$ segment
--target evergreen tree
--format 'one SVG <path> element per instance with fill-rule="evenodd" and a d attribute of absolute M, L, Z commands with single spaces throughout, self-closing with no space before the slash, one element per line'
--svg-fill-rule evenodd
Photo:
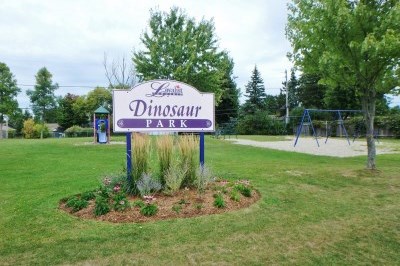
<path fill-rule="evenodd" d="M 291 69 L 290 78 L 287 85 L 289 96 L 288 94 L 289 108 L 292 109 L 299 106 L 299 102 L 298 95 L 298 81 L 295 75 L 295 72 L 293 68 Z"/>
<path fill-rule="evenodd" d="M 17 82 L 7 65 L 4 63 L 0 62 L 0 140 L 3 135 L 2 133 L 3 129 L 4 115 L 8 115 L 10 117 L 16 110 L 17 112 L 18 104 L 16 97 L 20 90 L 17 86 Z"/>
<path fill-rule="evenodd" d="M 229 68 L 227 68 L 223 85 L 223 92 L 221 97 L 221 101 L 219 103 L 216 108 L 216 121 L 219 125 L 230 122 L 233 119 L 237 118 L 238 114 L 239 106 L 239 100 L 240 92 L 238 88 L 236 83 L 232 77 L 233 75 L 233 65 L 234 67 L 233 60 Z"/>
<path fill-rule="evenodd" d="M 253 114 L 260 110 L 265 112 L 266 108 L 265 102 L 266 96 L 264 84 L 260 73 L 257 68 L 257 66 L 256 65 L 252 73 L 251 79 L 245 87 L 246 88 L 246 92 L 245 96 L 248 98 L 244 104 L 243 107 L 243 112 L 246 114 Z"/>

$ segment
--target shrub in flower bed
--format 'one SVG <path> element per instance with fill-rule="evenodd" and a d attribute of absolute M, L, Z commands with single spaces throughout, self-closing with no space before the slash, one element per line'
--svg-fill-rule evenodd
<path fill-rule="evenodd" d="M 162 161 L 158 165 L 156 172 L 151 172 L 151 165 L 157 165 L 150 162 L 151 156 L 151 141 L 149 137 L 139 134 L 134 134 L 134 146 L 141 154 L 136 154 L 133 163 L 135 169 L 130 179 L 126 178 L 126 173 L 122 173 L 106 176 L 96 190 L 86 192 L 62 201 L 64 207 L 69 211 L 79 215 L 99 217 L 105 215 L 109 217 L 114 216 L 113 220 L 125 219 L 123 213 L 127 213 L 131 216 L 140 215 L 144 217 L 159 217 L 194 215 L 220 212 L 224 209 L 237 208 L 256 201 L 244 199 L 253 197 L 253 189 L 248 181 L 241 181 L 233 182 L 225 180 L 215 181 L 219 179 L 213 175 L 211 170 L 206 166 L 197 167 L 195 157 L 198 152 L 198 139 L 192 135 L 186 135 L 175 138 L 171 136 L 163 136 L 161 140 L 157 142 L 158 148 L 157 158 Z M 159 204 L 164 204 L 172 200 L 171 205 L 166 208 L 161 208 Z M 159 213 L 168 209 L 169 214 Z M 91 214 L 87 213 L 87 209 L 91 209 Z M 177 204 L 179 198 L 179 206 Z"/>

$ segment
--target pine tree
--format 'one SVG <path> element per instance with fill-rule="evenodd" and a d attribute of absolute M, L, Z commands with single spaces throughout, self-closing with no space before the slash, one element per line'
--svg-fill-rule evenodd
<path fill-rule="evenodd" d="M 265 100 L 266 98 L 265 88 L 264 85 L 263 80 L 260 73 L 257 68 L 257 66 L 256 65 L 252 73 L 251 79 L 246 86 L 246 92 L 245 96 L 248 97 L 243 107 L 243 111 L 248 114 L 253 114 L 257 111 L 264 111 L 266 108 Z"/>

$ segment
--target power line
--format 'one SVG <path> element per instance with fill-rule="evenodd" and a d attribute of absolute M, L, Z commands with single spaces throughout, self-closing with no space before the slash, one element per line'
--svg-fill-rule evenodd
<path fill-rule="evenodd" d="M 97 86 L 79 85 L 58 85 L 58 87 L 63 88 L 89 88 L 104 87 L 108 87 L 106 86 L 101 86 L 97 85 Z M 29 87 L 33 87 L 37 85 L 25 84 L 17 84 L 17 86 Z"/>

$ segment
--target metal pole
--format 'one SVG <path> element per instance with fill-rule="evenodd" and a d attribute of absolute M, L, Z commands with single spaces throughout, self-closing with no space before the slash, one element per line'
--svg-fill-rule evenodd
<path fill-rule="evenodd" d="M 127 169 L 127 178 L 130 185 L 132 181 L 132 167 L 131 154 L 132 156 L 131 147 L 131 133 L 129 132 L 127 133 L 126 134 L 126 151 Z"/>
<path fill-rule="evenodd" d="M 202 169 L 204 166 L 205 159 L 204 158 L 205 149 L 204 146 L 205 146 L 204 143 L 204 132 L 201 132 L 200 135 L 200 143 L 199 141 L 200 149 L 200 165 Z"/>
<path fill-rule="evenodd" d="M 287 83 L 288 85 L 287 76 L 287 70 L 285 70 L 285 82 L 286 98 L 286 110 L 285 123 L 288 124 L 289 122 L 289 104 L 288 87 Z"/>

